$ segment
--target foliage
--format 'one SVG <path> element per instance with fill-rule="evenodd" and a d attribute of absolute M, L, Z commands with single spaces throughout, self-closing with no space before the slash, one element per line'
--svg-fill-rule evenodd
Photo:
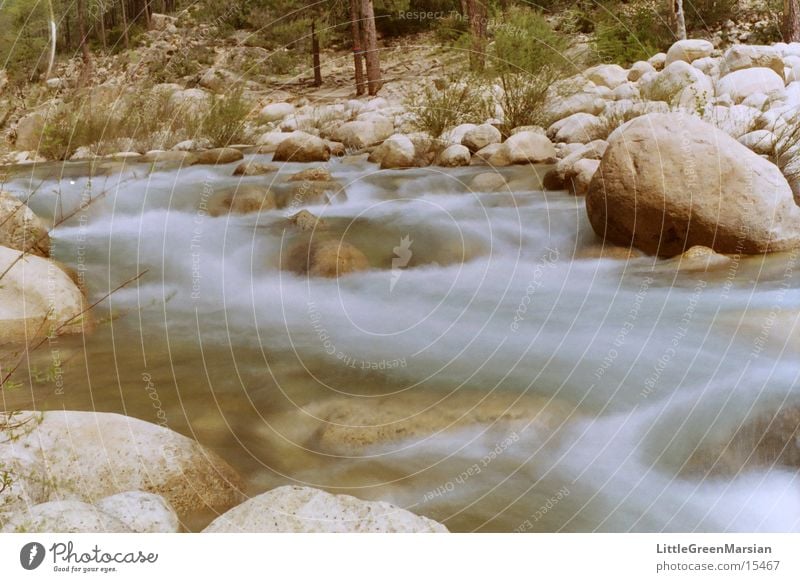
<path fill-rule="evenodd" d="M 668 25 L 668 19 L 658 7 L 649 3 L 636 3 L 629 5 L 612 5 L 605 9 L 598 11 L 598 17 L 595 28 L 594 48 L 600 61 L 607 63 L 615 63 L 625 66 L 639 60 L 645 60 L 654 54 L 667 49 L 675 39 Z"/>
<path fill-rule="evenodd" d="M 48 29 L 45 3 L 41 2 L 32 3 L 26 0 L 1 0 L 0 5 L 0 69 L 6 68 L 10 81 L 15 84 L 37 79 L 45 70 L 47 66 Z"/>
<path fill-rule="evenodd" d="M 439 86 L 428 84 L 420 90 L 414 90 L 406 95 L 405 104 L 414 117 L 413 122 L 417 129 L 428 133 L 436 139 L 449 128 L 464 123 L 482 123 L 488 118 L 493 116 L 492 103 L 479 79 L 471 78 L 457 79 L 452 78 L 441 82 Z"/>
<path fill-rule="evenodd" d="M 726 21 L 736 19 L 739 11 L 739 4 L 738 0 L 692 0 L 684 3 L 686 24 L 689 31 L 698 31 L 709 30 Z"/>
<path fill-rule="evenodd" d="M 569 46 L 568 38 L 554 31 L 541 13 L 527 9 L 513 9 L 495 29 L 494 51 L 491 55 L 491 69 L 498 77 L 503 91 L 500 100 L 505 116 L 506 127 L 514 127 L 544 123 L 544 104 L 551 86 L 570 72 L 570 63 L 566 53 Z"/>
<path fill-rule="evenodd" d="M 193 138 L 204 138 L 209 140 L 214 147 L 222 147 L 237 143 L 241 143 L 244 139 L 244 121 L 250 112 L 250 106 L 243 97 L 243 92 L 241 88 L 237 88 L 224 95 L 213 95 L 209 111 L 191 118 L 189 122 L 189 132 Z"/>

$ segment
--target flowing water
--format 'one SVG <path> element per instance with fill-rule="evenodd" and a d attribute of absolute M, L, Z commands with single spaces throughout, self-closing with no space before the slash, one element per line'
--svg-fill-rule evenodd
<path fill-rule="evenodd" d="M 367 162 L 333 162 L 329 170 L 347 190 L 347 202 L 308 209 L 326 219 L 328 237 L 343 238 L 365 251 L 373 269 L 333 279 L 314 279 L 278 268 L 304 236 L 286 220 L 297 208 L 212 217 L 208 212 L 216 192 L 243 183 L 280 182 L 304 166 L 285 163 L 277 176 L 231 178 L 232 166 L 167 168 L 132 165 L 88 178 L 86 164 L 47 166 L 14 174 L 4 188 L 27 197 L 37 214 L 50 218 L 66 215 L 91 195 L 98 199 L 54 230 L 54 257 L 77 271 L 95 301 L 144 269 L 143 278 L 112 294 L 96 311 L 97 329 L 86 337 L 61 337 L 35 353 L 22 375 L 23 385 L 5 394 L 5 407 L 115 411 L 171 427 L 220 453 L 246 477 L 249 495 L 292 482 L 392 502 L 441 521 L 454 531 L 799 531 L 800 489 L 797 468 L 781 463 L 744 463 L 706 472 L 710 465 L 724 465 L 725 445 L 740 425 L 800 403 L 798 326 L 800 270 L 793 255 L 735 259 L 719 271 L 686 271 L 654 258 L 603 258 L 580 199 L 537 189 L 533 168 L 504 169 L 514 192 L 476 193 L 467 184 L 482 169 L 381 171 Z"/>

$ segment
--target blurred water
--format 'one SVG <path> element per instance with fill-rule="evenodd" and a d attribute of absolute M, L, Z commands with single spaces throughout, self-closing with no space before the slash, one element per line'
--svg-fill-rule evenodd
<path fill-rule="evenodd" d="M 744 259 L 719 272 L 682 272 L 651 258 L 600 259 L 581 199 L 538 191 L 532 168 L 507 170 L 514 194 L 470 192 L 469 180 L 482 169 L 378 171 L 371 164 L 333 164 L 330 170 L 347 191 L 347 203 L 307 208 L 327 220 L 333 232 L 364 250 L 375 269 L 334 280 L 311 279 L 280 269 L 281 260 L 301 238 L 286 221 L 290 209 L 243 216 L 208 216 L 214 192 L 243 183 L 278 184 L 303 166 L 286 163 L 278 176 L 231 178 L 232 166 L 156 170 L 140 165 L 88 181 L 79 165 L 14 178 L 4 187 L 24 197 L 35 188 L 29 205 L 46 218 L 68 214 L 89 196 L 99 198 L 54 231 L 54 255 L 82 275 L 95 300 L 143 269 L 148 272 L 140 281 L 116 293 L 97 310 L 98 330 L 87 338 L 63 338 L 33 358 L 25 387 L 5 395 L 5 406 L 116 411 L 165 424 L 219 451 L 249 479 L 252 493 L 293 481 L 395 502 L 461 530 L 538 531 L 797 531 L 800 525 L 800 490 L 795 469 L 778 465 L 709 475 L 686 469 L 697 450 L 721 451 L 736 429 L 754 417 L 799 403 L 796 323 L 800 309 L 800 272 L 789 255 Z M 440 432 L 412 445 L 399 441 L 356 455 L 337 455 L 312 446 L 319 422 L 296 411 L 304 406 L 333 398 L 426 394 L 494 394 L 503 392 L 546 401 L 545 411 L 561 410 L 556 426 L 543 427 L 536 416 Z M 42 375 L 55 351 L 65 360 L 63 391 Z M 391 268 L 405 237 L 410 241 L 408 265 Z"/>

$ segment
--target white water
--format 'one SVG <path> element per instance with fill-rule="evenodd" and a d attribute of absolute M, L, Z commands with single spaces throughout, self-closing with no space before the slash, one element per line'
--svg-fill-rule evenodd
<path fill-rule="evenodd" d="M 149 271 L 139 282 L 114 294 L 97 316 L 117 315 L 85 341 L 61 338 L 61 349 L 72 354 L 63 396 L 42 380 L 10 397 L 7 405 L 115 410 L 157 422 L 159 410 L 170 426 L 221 452 L 249 478 L 253 492 L 294 481 L 398 503 L 444 522 L 453 530 L 603 531 L 799 531 L 800 483 L 796 469 L 780 465 L 748 467 L 703 478 L 701 471 L 680 471 L 694 450 L 705 447 L 717 454 L 740 425 L 757 416 L 800 403 L 800 362 L 791 325 L 768 326 L 764 349 L 755 349 L 770 311 L 778 311 L 778 322 L 797 321 L 800 273 L 789 256 L 742 260 L 735 268 L 714 273 L 682 273 L 651 258 L 611 259 L 580 258 L 597 242 L 586 220 L 582 201 L 562 193 L 522 192 L 495 194 L 470 192 L 466 185 L 479 169 L 378 172 L 372 164 L 335 165 L 330 170 L 347 189 L 347 203 L 310 209 L 354 237 L 386 267 L 333 280 L 312 280 L 278 269 L 281 253 L 295 242 L 284 210 L 213 218 L 201 211 L 210 191 L 238 184 L 229 166 L 152 172 L 134 165 L 120 176 L 93 179 L 91 191 L 108 193 L 54 232 L 56 258 L 84 272 L 92 297 L 98 298 L 142 269 Z M 395 443 L 362 459 L 339 458 L 290 448 L 277 452 L 268 438 L 271 415 L 341 394 L 377 395 L 411 391 L 448 393 L 455 390 L 508 391 L 551 398 L 571 411 L 557 431 L 517 427 L 519 439 L 468 479 L 454 480 L 508 436 L 509 427 L 489 426 L 440 434 L 412 446 Z M 74 209 L 87 189 L 87 178 L 17 178 L 5 187 L 21 194 L 41 183 L 30 204 L 43 217 Z M 412 240 L 410 268 L 389 268 L 393 250 L 406 235 Z M 287 163 L 279 177 L 245 178 L 244 183 L 282 179 L 303 167 Z M 400 360 L 406 365 L 367 373 L 361 367 Z M 151 378 L 155 387 L 147 392 L 143 378 Z M 149 394 L 158 393 L 158 409 Z"/>

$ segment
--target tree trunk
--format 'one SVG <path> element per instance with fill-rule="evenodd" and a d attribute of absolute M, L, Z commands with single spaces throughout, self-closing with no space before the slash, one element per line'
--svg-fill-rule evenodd
<path fill-rule="evenodd" d="M 88 44 L 86 20 L 86 9 L 85 0 L 77 0 L 77 13 L 80 42 L 79 46 L 81 50 L 83 61 L 83 68 L 78 83 L 79 87 L 85 86 L 91 78 L 92 70 L 92 59 Z"/>
<path fill-rule="evenodd" d="M 122 24 L 121 22 L 123 32 L 124 46 L 127 50 L 129 48 L 128 25 L 125 4 L 125 0 L 120 0 Z"/>
<path fill-rule="evenodd" d="M 683 40 L 687 39 L 687 34 L 685 20 L 685 14 L 683 4 L 683 0 L 673 0 L 673 16 L 675 23 L 675 33 L 678 40 Z"/>
<path fill-rule="evenodd" d="M 365 47 L 365 51 L 367 74 L 368 95 L 376 95 L 382 84 L 380 65 L 377 43 L 377 35 L 375 23 L 373 0 L 362 0 L 362 21 L 364 26 L 366 43 Z"/>
<path fill-rule="evenodd" d="M 318 87 L 322 85 L 322 81 L 320 59 L 320 50 L 319 41 L 316 35 L 315 28 L 315 21 L 312 20 L 311 26 L 312 48 L 312 52 L 314 75 L 314 86 Z"/>
<path fill-rule="evenodd" d="M 482 71 L 485 65 L 485 51 L 487 27 L 487 9 L 485 4 L 480 0 L 467 0 L 466 4 L 471 35 L 472 39 L 470 57 L 470 66 L 473 71 Z"/>
<path fill-rule="evenodd" d="M 363 95 L 366 91 L 366 87 L 364 78 L 361 37 L 360 12 L 359 7 L 359 0 L 350 0 L 351 33 L 353 44 L 353 52 L 355 73 L 356 95 Z"/>
<path fill-rule="evenodd" d="M 800 8 L 797 0 L 784 0 L 783 21 L 782 31 L 784 42 L 795 42 L 800 41 Z"/>
<path fill-rule="evenodd" d="M 104 5 L 101 3 L 98 8 L 99 10 L 99 25 L 101 40 L 102 45 L 104 50 L 107 50 L 107 38 L 105 26 L 105 14 Z"/>

